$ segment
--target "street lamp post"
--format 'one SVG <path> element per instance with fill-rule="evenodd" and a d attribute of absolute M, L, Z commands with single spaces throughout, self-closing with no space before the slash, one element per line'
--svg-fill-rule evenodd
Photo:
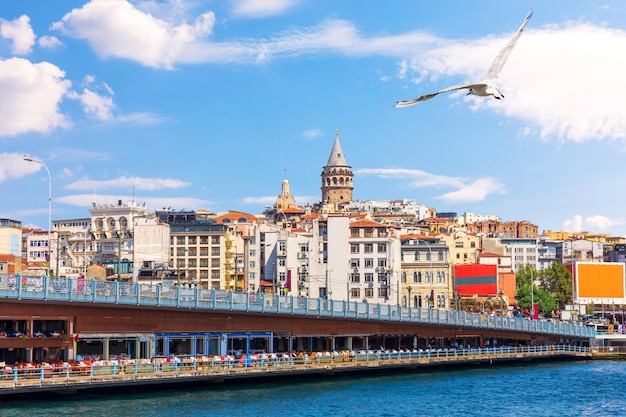
<path fill-rule="evenodd" d="M 48 247 L 46 263 L 47 269 L 47 277 L 50 277 L 51 248 L 51 218 L 52 196 L 52 182 L 51 175 L 50 171 L 44 162 L 38 159 L 32 158 L 28 155 L 24 155 L 24 160 L 26 161 L 38 163 L 44 167 L 47 173 L 48 177 L 49 188 L 48 197 Z"/>
<path fill-rule="evenodd" d="M 533 276 L 532 269 L 530 269 L 531 291 L 531 313 L 532 311 L 531 319 L 534 319 L 535 314 L 534 301 L 534 281 Z"/>

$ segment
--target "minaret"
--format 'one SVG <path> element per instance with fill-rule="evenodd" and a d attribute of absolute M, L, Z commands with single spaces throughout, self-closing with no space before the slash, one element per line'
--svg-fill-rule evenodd
<path fill-rule="evenodd" d="M 341 209 L 343 205 L 347 204 L 352 200 L 353 182 L 353 174 L 349 165 L 348 165 L 339 140 L 338 131 L 336 127 L 336 135 L 332 149 L 326 166 L 324 166 L 323 171 L 321 175 L 322 179 L 322 204 L 332 203 L 336 205 L 337 209 Z"/>

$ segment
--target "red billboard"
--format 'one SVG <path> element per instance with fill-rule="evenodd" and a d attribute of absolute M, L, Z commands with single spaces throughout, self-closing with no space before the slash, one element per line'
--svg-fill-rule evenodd
<path fill-rule="evenodd" d="M 461 296 L 490 296 L 498 294 L 497 265 L 474 264 L 454 265 L 454 281 L 455 291 Z"/>

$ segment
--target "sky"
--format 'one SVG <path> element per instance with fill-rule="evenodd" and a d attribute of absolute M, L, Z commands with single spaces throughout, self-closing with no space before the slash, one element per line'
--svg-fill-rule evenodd
<path fill-rule="evenodd" d="M 558 0 L 546 2 L 483 0 L 423 2 L 414 1 L 252 0 L 117 0 L 65 1 L 32 0 L 25 2 L 4 2 L 0 10 L 0 196 L 0 217 L 21 221 L 25 227 L 48 228 L 48 168 L 52 180 L 52 220 L 89 217 L 91 203 L 114 204 L 119 200 L 146 203 L 149 209 L 206 210 L 216 213 L 234 210 L 255 214 L 274 204 L 286 177 L 298 204 L 320 202 L 321 174 L 338 131 L 344 153 L 354 173 L 354 200 L 410 199 L 443 212 L 497 215 L 504 221 L 530 221 L 543 230 L 603 233 L 626 237 L 626 194 L 620 188 L 626 181 L 626 52 L 626 3 L 618 0 Z M 396 109 L 393 104 L 462 83 L 482 80 L 495 57 L 513 35 L 532 7 L 534 13 L 498 78 L 504 100 L 466 95 L 466 91 L 450 92 L 411 107 Z M 43 163 L 24 161 L 25 154 Z"/>

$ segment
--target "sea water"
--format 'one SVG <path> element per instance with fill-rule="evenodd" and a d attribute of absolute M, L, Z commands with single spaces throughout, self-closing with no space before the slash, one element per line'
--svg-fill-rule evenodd
<path fill-rule="evenodd" d="M 277 381 L 265 379 L 222 385 L 205 385 L 195 388 L 157 390 L 150 392 L 132 393 L 132 388 L 123 393 L 65 395 L 45 400 L 7 400 L 0 402 L 0 416 L 81 416 L 85 417 L 146 416 L 316 416 L 370 416 L 374 417 L 397 416 L 515 416 L 626 416 L 626 361 L 576 361 L 572 362 L 528 362 L 512 364 L 455 368 L 432 368 L 389 375 L 347 375 L 322 378 Z"/>

